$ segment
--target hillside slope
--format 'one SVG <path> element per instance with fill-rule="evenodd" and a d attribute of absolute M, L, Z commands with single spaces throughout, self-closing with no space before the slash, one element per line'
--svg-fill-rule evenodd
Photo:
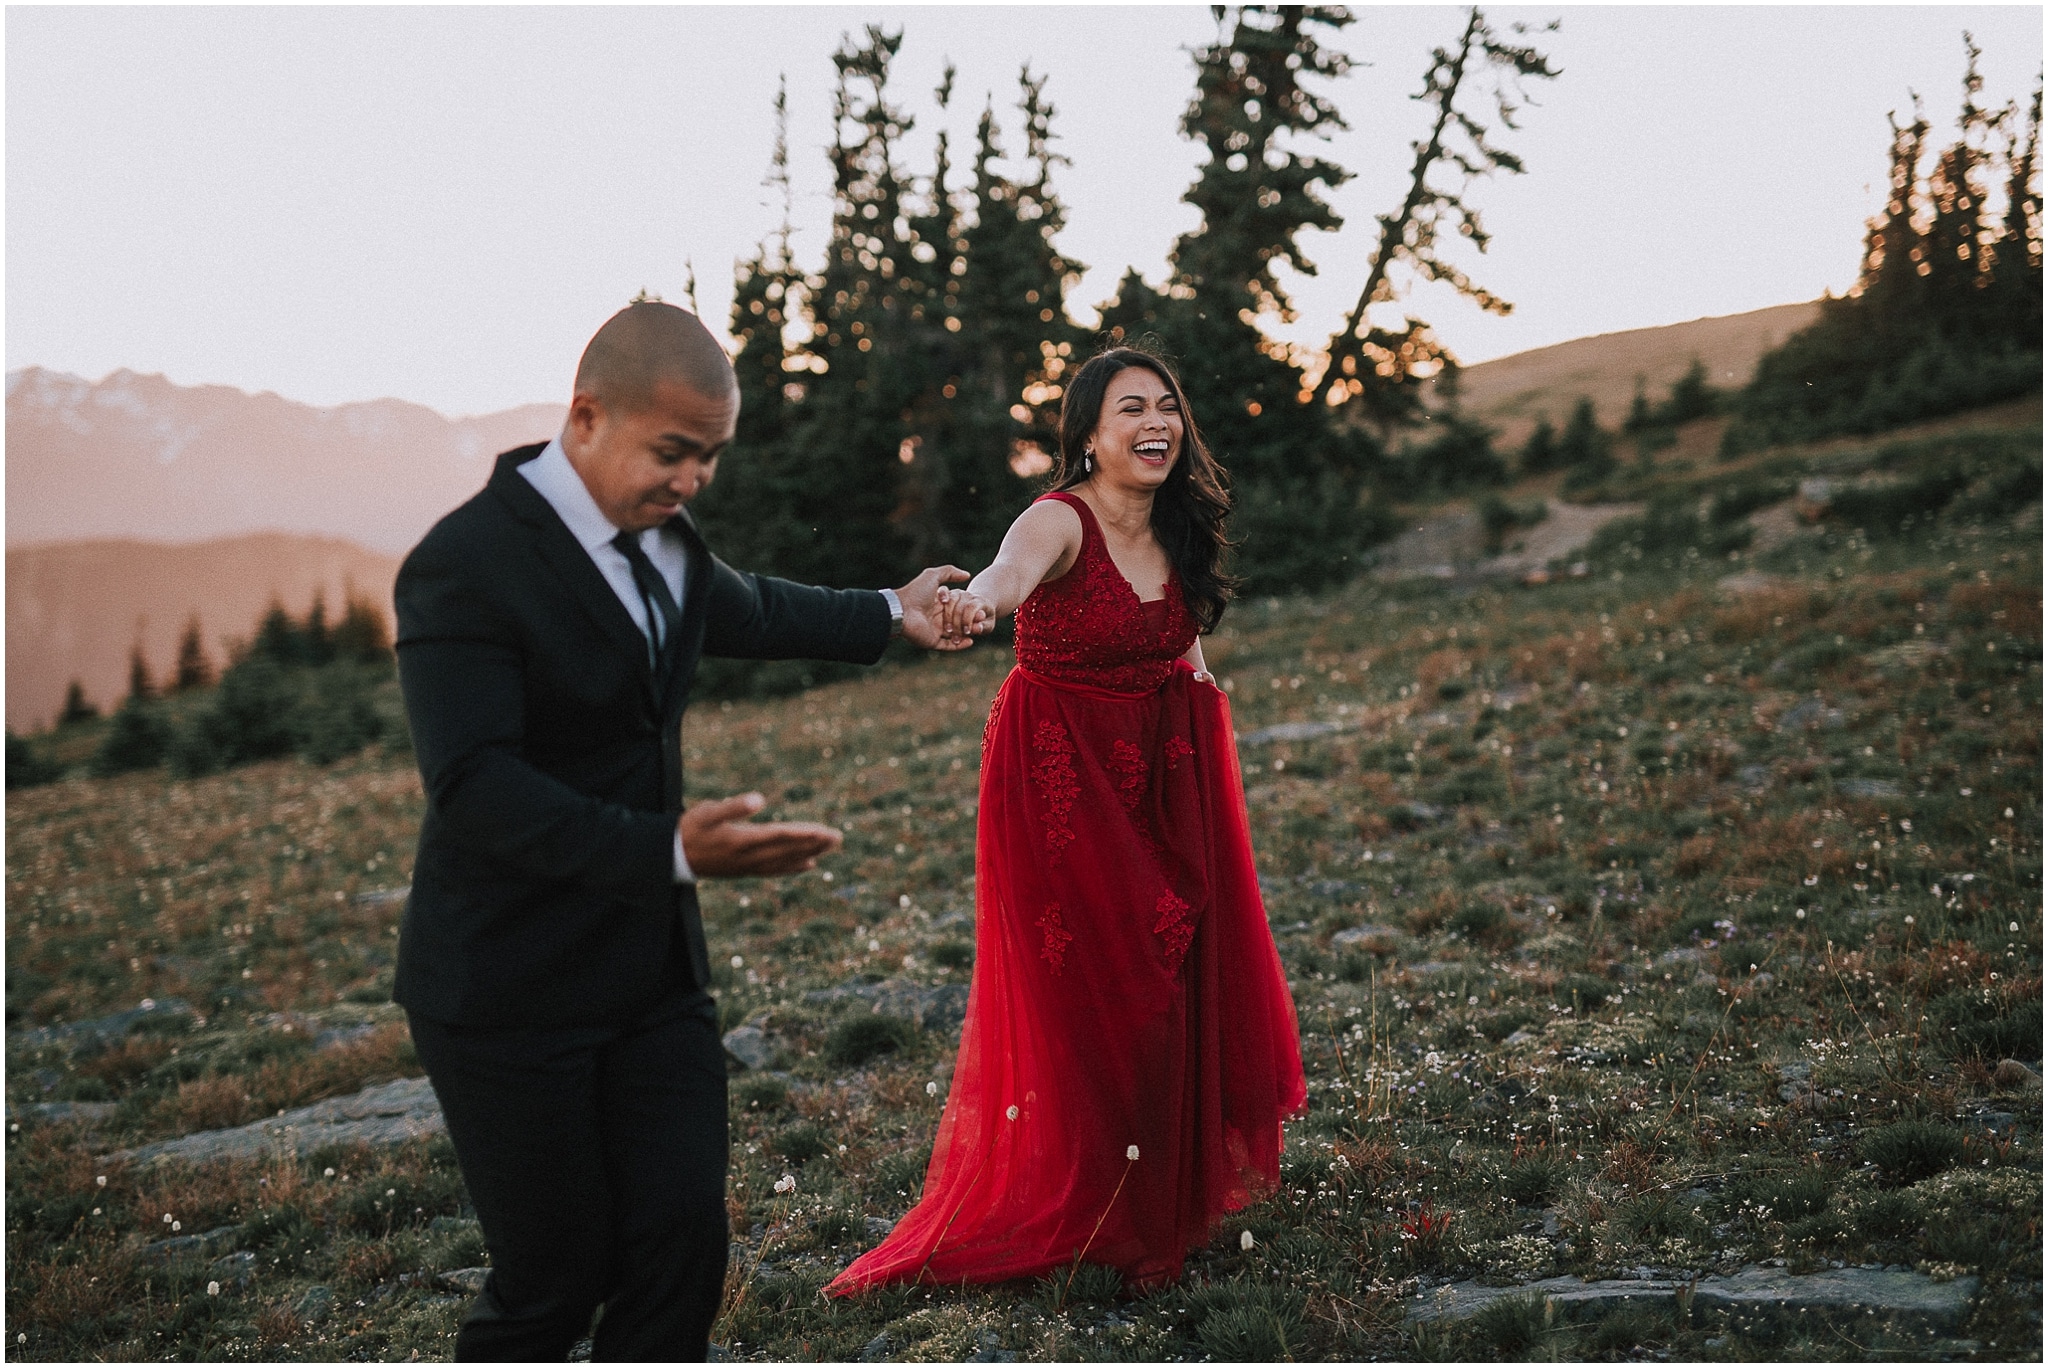
<path fill-rule="evenodd" d="M 1818 302 L 1806 302 L 1658 327 L 1603 334 L 1512 355 L 1463 369 L 1459 378 L 1464 406 L 1472 415 L 1498 428 L 1497 443 L 1508 448 L 1519 445 L 1542 414 L 1561 426 L 1579 395 L 1593 398 L 1600 421 L 1610 427 L 1624 418 L 1639 378 L 1654 401 L 1698 359 L 1706 366 L 1712 385 L 1725 389 L 1738 387 L 1748 381 L 1759 358 L 1818 317 Z"/>

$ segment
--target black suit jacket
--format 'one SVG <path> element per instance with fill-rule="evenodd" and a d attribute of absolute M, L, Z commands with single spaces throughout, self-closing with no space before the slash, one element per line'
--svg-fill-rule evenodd
<path fill-rule="evenodd" d="M 614 1024 L 630 1020 L 680 981 L 706 986 L 710 972 L 694 886 L 673 881 L 673 842 L 684 790 L 678 730 L 700 656 L 827 659 L 872 663 L 884 652 L 891 626 L 885 600 L 875 591 L 819 589 L 735 571 L 713 557 L 686 513 L 679 519 L 689 560 L 670 684 L 658 694 L 644 637 L 586 551 L 517 467 L 545 449 L 537 444 L 501 454 L 485 489 L 442 519 L 407 557 L 396 580 L 397 652 L 403 693 L 428 802 L 402 931 L 393 997 L 407 1009 L 448 1025 L 488 1027 Z"/>

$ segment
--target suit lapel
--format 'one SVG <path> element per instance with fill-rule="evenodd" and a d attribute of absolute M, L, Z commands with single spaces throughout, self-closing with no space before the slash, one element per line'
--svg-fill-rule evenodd
<path fill-rule="evenodd" d="M 645 698 L 651 705 L 659 706 L 645 635 L 628 614 L 615 591 L 545 498 L 518 472 L 516 467 L 545 448 L 522 448 L 501 456 L 489 484 L 531 529 L 537 553 L 596 626 L 634 661 Z"/>
<path fill-rule="evenodd" d="M 678 704 L 678 692 L 687 689 L 702 635 L 705 607 L 711 583 L 711 556 L 694 522 L 685 509 L 667 523 L 683 540 L 686 551 L 686 570 L 683 601 L 680 606 L 680 625 L 670 646 L 672 654 L 666 685 L 660 703 L 663 717 Z"/>

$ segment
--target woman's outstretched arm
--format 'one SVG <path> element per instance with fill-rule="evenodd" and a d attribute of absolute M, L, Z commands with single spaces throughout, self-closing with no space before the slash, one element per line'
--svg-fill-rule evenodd
<path fill-rule="evenodd" d="M 1010 614 L 1040 583 L 1063 576 L 1075 562 L 1081 545 L 1082 529 L 1079 515 L 1063 501 L 1049 499 L 1031 505 L 1011 525 L 992 564 L 977 574 L 963 591 L 950 591 L 946 614 L 947 627 L 956 634 L 977 635 L 988 633 L 999 619 Z"/>

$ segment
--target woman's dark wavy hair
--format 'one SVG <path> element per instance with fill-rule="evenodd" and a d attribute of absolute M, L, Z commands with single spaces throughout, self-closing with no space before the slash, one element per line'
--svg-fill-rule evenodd
<path fill-rule="evenodd" d="M 1231 504 L 1227 474 L 1206 447 L 1177 375 L 1165 359 L 1141 347 L 1115 346 L 1087 360 L 1066 384 L 1060 416 L 1059 448 L 1050 477 L 1050 490 L 1069 490 L 1090 478 L 1082 459 L 1089 437 L 1099 423 L 1107 387 L 1116 374 L 1138 366 L 1156 374 L 1177 402 L 1185 429 L 1178 458 L 1154 499 L 1150 526 L 1178 574 L 1188 607 L 1204 633 L 1215 629 L 1239 581 L 1224 572 L 1222 559 L 1230 546 L 1225 525 Z"/>

